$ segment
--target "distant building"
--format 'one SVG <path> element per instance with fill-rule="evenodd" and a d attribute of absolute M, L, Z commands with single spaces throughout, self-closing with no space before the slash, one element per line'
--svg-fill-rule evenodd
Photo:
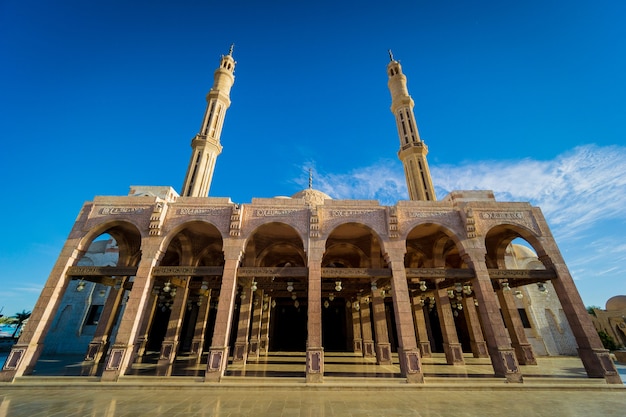
<path fill-rule="evenodd" d="M 216 160 L 222 149 L 220 139 L 234 79 L 235 62 L 231 51 L 220 59 L 199 132 L 191 141 L 192 154 L 180 195 L 170 187 L 133 186 L 127 197 L 100 196 L 84 204 L 36 305 L 29 324 L 4 365 L 0 381 L 31 373 L 41 352 L 59 352 L 86 344 L 85 361 L 103 381 L 117 381 L 156 351 L 158 375 L 168 376 L 178 356 L 194 357 L 204 365 L 203 380 L 220 381 L 230 366 L 239 366 L 270 351 L 302 351 L 306 359 L 302 365 L 308 382 L 324 382 L 326 352 L 349 352 L 387 366 L 397 354 L 402 377 L 409 383 L 423 383 L 422 358 L 440 352 L 450 366 L 464 364 L 464 354 L 490 359 L 494 375 L 515 383 L 524 381 L 520 364 L 535 365 L 537 355 L 579 353 L 588 375 L 621 385 L 621 380 L 597 334 L 540 209 L 524 202 L 498 203 L 491 191 L 454 191 L 437 202 L 426 157 L 429 150 L 420 138 L 401 64 L 391 56 L 387 67 L 388 85 L 400 143 L 399 158 L 403 163 L 410 199 L 388 207 L 371 200 L 337 200 L 310 187 L 288 198 L 254 198 L 250 204 L 235 204 L 227 198 L 208 197 Z M 114 239 L 119 250 L 116 265 L 90 259 L 90 244 L 105 233 Z M 67 343 L 50 332 L 65 323 L 80 336 Z M 510 245 L 524 239 L 534 252 Z"/>
<path fill-rule="evenodd" d="M 626 347 L 626 295 L 619 295 L 611 298 L 606 302 L 605 310 L 597 308 L 593 309 L 594 314 L 592 317 L 593 324 L 598 332 L 603 331 L 612 338 L 619 347 Z"/>
<path fill-rule="evenodd" d="M 82 280 L 74 280 L 69 283 L 68 288 L 64 293 L 58 310 L 52 322 L 51 328 L 45 339 L 43 354 L 84 354 L 93 338 L 109 292 L 112 287 L 98 283 Z M 114 239 L 93 241 L 89 248 L 76 265 L 81 266 L 116 266 L 118 261 L 118 251 L 117 244 Z"/>

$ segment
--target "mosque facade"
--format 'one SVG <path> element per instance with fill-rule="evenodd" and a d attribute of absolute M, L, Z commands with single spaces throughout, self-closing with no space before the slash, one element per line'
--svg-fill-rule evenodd
<path fill-rule="evenodd" d="M 0 374 L 2 382 L 32 374 L 42 353 L 63 351 L 63 343 L 52 335 L 68 304 L 76 292 L 89 294 L 89 302 L 82 306 L 77 324 L 84 344 L 84 375 L 98 375 L 102 381 L 117 381 L 132 373 L 150 352 L 155 350 L 157 375 L 169 376 L 178 357 L 194 358 L 202 367 L 202 381 L 220 382 L 231 366 L 240 366 L 271 351 L 303 352 L 306 382 L 323 383 L 327 353 L 347 352 L 385 366 L 397 358 L 401 376 L 409 383 L 424 383 L 423 359 L 442 352 L 448 366 L 463 365 L 467 354 L 490 361 L 494 376 L 516 383 L 524 382 L 520 365 L 536 365 L 538 355 L 578 354 L 589 377 L 605 379 L 607 383 L 621 384 L 621 379 L 600 340 L 540 209 L 525 202 L 498 202 L 491 191 L 454 191 L 437 201 L 427 161 L 428 148 L 420 138 L 402 65 L 391 54 L 386 73 L 400 142 L 399 158 L 403 163 L 410 199 L 387 207 L 374 200 L 338 200 L 310 187 L 288 198 L 254 198 L 248 205 L 208 196 L 217 158 L 223 149 L 220 140 L 236 66 L 231 49 L 216 69 L 200 130 L 192 140 L 192 152 L 181 194 L 170 187 L 132 186 L 128 196 L 99 196 L 84 204 L 19 341 L 14 346 Z M 107 256 L 93 263 L 93 244 L 106 234 L 115 242 L 115 260 Z M 547 291 L 553 298 L 554 314 L 541 317 L 547 306 L 527 304 Z M 526 253 L 512 242 L 522 238 L 535 252 Z M 544 329 L 559 328 L 561 336 Z"/>

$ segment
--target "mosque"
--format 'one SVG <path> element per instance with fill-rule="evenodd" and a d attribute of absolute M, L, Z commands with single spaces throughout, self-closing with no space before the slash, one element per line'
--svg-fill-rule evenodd
<path fill-rule="evenodd" d="M 248 205 L 208 196 L 217 158 L 222 150 L 221 137 L 236 65 L 232 49 L 220 59 L 199 132 L 191 141 L 192 153 L 181 193 L 167 186 L 132 186 L 128 196 L 99 196 L 84 204 L 24 330 L 0 372 L 0 382 L 34 374 L 41 356 L 74 350 L 83 356 L 81 374 L 95 376 L 101 381 L 118 381 L 133 375 L 178 376 L 182 359 L 201 381 L 218 383 L 230 375 L 251 375 L 250 366 L 280 351 L 282 359 L 295 362 L 307 383 L 323 383 L 337 357 L 369 363 L 381 372 L 396 365 L 398 377 L 409 383 L 425 383 L 424 361 L 438 354 L 451 369 L 473 357 L 487 362 L 492 376 L 514 384 L 525 381 L 521 366 L 537 364 L 538 355 L 578 355 L 588 376 L 618 385 L 622 382 L 595 329 L 540 209 L 525 202 L 496 202 L 492 191 L 454 191 L 437 202 L 427 160 L 428 147 L 420 138 L 405 75 L 399 62 L 391 56 L 387 67 L 388 85 L 400 143 L 399 158 L 403 163 L 410 200 L 386 207 L 373 200 L 338 200 L 310 187 L 289 197 L 255 198 Z"/>

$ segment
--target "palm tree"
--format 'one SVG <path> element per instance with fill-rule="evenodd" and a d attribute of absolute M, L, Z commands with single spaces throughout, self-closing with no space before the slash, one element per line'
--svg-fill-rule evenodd
<path fill-rule="evenodd" d="M 17 321 L 17 325 L 12 337 L 15 338 L 21 328 L 23 323 L 30 317 L 31 313 L 29 310 L 28 312 L 24 310 L 20 313 L 16 313 L 14 317 Z"/>

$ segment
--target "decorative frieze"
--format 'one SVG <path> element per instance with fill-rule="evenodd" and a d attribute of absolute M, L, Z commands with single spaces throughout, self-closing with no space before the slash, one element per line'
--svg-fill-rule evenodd
<path fill-rule="evenodd" d="M 346 217 L 357 216 L 355 217 L 363 216 L 367 216 L 373 214 L 374 214 L 379 210 L 348 210 L 331 209 L 329 212 L 330 216 L 335 217 Z"/>
<path fill-rule="evenodd" d="M 389 208 L 388 227 L 388 233 L 390 238 L 397 238 L 399 237 L 398 228 L 398 223 L 397 208 L 393 206 Z"/>
<path fill-rule="evenodd" d="M 361 268 L 322 268 L 321 273 L 322 278 L 376 278 L 391 277 L 391 270 L 382 268 L 377 269 Z"/>
<path fill-rule="evenodd" d="M 160 266 L 158 267 L 154 267 L 152 271 L 153 276 L 221 276 L 223 273 L 223 267 L 219 266 L 204 266 L 200 267 L 192 266 Z"/>
<path fill-rule="evenodd" d="M 504 212 L 495 211 L 491 212 L 481 212 L 481 218 L 485 219 L 504 220 L 517 220 L 525 218 L 524 212 Z"/>
<path fill-rule="evenodd" d="M 452 211 L 412 211 L 407 213 L 408 218 L 424 218 L 443 217 L 447 216 L 452 213 L 450 212 Z"/>
<path fill-rule="evenodd" d="M 207 215 L 211 216 L 218 215 L 223 215 L 225 210 L 224 208 L 181 208 L 177 210 L 177 215 Z"/>
<path fill-rule="evenodd" d="M 427 278 L 434 279 L 438 278 L 455 279 L 471 279 L 475 277 L 475 273 L 473 269 L 464 269 L 442 268 L 406 268 L 406 278 Z"/>
<path fill-rule="evenodd" d="M 136 275 L 137 267 L 122 267 L 100 266 L 73 266 L 68 269 L 67 275 L 70 276 L 82 277 L 83 276 L 132 276 Z"/>
<path fill-rule="evenodd" d="M 471 239 L 471 238 L 475 238 L 477 236 L 476 232 L 475 221 L 473 211 L 470 207 L 465 211 L 466 217 L 466 223 L 465 221 L 466 227 L 467 237 Z"/>
<path fill-rule="evenodd" d="M 161 201 L 157 201 L 154 208 L 153 212 L 150 218 L 149 231 L 149 235 L 154 236 L 159 236 L 161 233 L 161 228 L 167 212 L 168 207 L 167 204 Z"/>
<path fill-rule="evenodd" d="M 320 228 L 318 211 L 316 207 L 311 209 L 310 224 L 309 223 L 310 233 L 310 237 L 313 238 L 318 238 L 319 236 L 319 230 Z"/>
<path fill-rule="evenodd" d="M 240 267 L 237 271 L 238 277 L 308 277 L 308 268 L 304 267 Z"/>
<path fill-rule="evenodd" d="M 535 270 L 513 269 L 488 269 L 489 277 L 492 279 L 516 279 L 539 280 L 550 280 L 556 278 L 556 273 L 552 270 Z"/>
<path fill-rule="evenodd" d="M 232 209 L 230 224 L 230 233 L 229 231 L 230 236 L 235 237 L 241 236 L 240 235 L 241 230 L 242 218 L 243 206 L 239 205 L 235 205 Z"/>
<path fill-rule="evenodd" d="M 295 209 L 253 209 L 253 217 L 263 217 L 284 216 L 288 216 L 301 210 Z"/>
<path fill-rule="evenodd" d="M 107 215 L 128 214 L 136 214 L 144 212 L 144 208 L 140 207 L 104 207 L 100 209 L 99 213 L 103 215 Z"/>

